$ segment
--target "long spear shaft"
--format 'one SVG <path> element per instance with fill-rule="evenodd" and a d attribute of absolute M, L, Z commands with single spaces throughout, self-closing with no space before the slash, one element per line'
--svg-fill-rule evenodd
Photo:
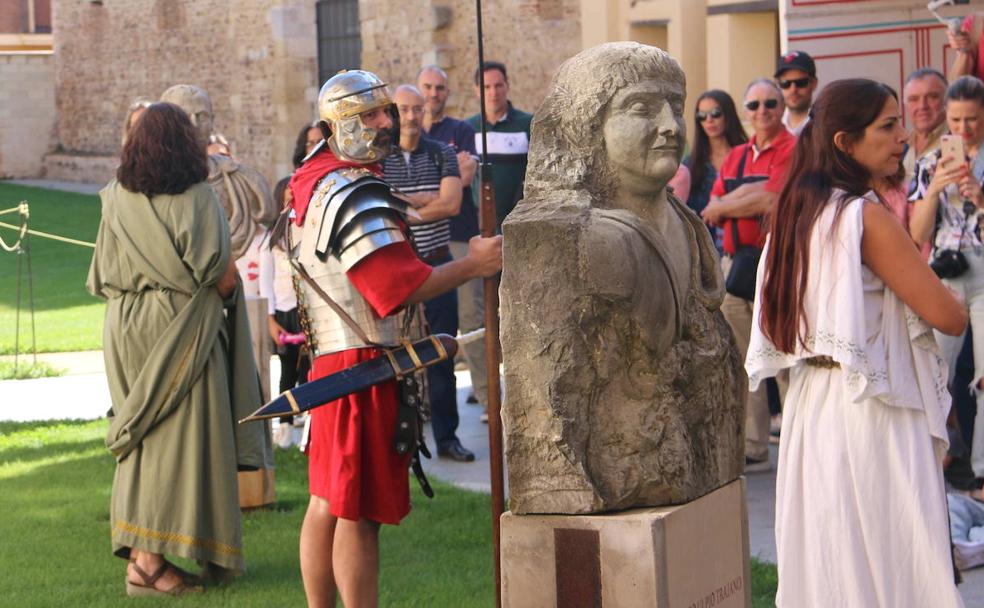
<path fill-rule="evenodd" d="M 494 570 L 496 606 L 501 608 L 500 519 L 504 509 L 504 492 L 499 365 L 500 350 L 499 346 L 498 277 L 488 277 L 483 280 L 484 294 L 488 424 L 489 430 Z M 484 54 L 481 0 L 476 0 L 477 39 L 479 68 L 480 128 L 482 146 L 481 150 L 480 191 L 480 235 L 487 238 L 494 236 L 497 226 L 494 186 L 492 180 L 492 167 L 488 159 L 484 75 Z"/>

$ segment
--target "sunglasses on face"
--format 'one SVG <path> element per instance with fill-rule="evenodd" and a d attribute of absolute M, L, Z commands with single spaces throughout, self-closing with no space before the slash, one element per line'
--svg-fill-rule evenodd
<path fill-rule="evenodd" d="M 764 105 L 765 109 L 771 110 L 776 108 L 778 105 L 778 99 L 771 98 L 760 102 L 759 100 L 753 100 L 745 102 L 744 107 L 749 111 L 754 112 L 758 110 L 760 105 Z"/>
<path fill-rule="evenodd" d="M 798 88 L 802 89 L 807 87 L 810 83 L 810 79 L 808 76 L 803 78 L 795 79 L 779 79 L 778 82 L 779 87 L 784 90 L 789 88 L 794 85 Z"/>
<path fill-rule="evenodd" d="M 723 111 L 719 108 L 715 108 L 707 112 L 700 111 L 696 112 L 696 117 L 699 122 L 705 122 L 709 118 L 715 119 L 719 118 L 723 116 Z"/>

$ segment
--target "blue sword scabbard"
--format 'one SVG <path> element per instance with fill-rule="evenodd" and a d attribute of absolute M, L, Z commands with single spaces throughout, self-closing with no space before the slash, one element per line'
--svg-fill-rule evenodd
<path fill-rule="evenodd" d="M 457 351 L 457 341 L 446 333 L 434 336 L 429 336 L 412 344 L 391 349 L 372 359 L 355 365 L 320 379 L 314 380 L 283 393 L 266 404 L 249 416 L 239 421 L 240 423 L 298 414 L 324 405 L 348 395 L 403 375 L 415 372 L 453 357 Z"/>

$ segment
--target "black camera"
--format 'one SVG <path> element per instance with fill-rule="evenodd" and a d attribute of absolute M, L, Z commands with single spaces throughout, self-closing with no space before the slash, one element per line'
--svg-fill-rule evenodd
<path fill-rule="evenodd" d="M 938 252 L 930 264 L 931 268 L 938 277 L 948 279 L 956 278 L 963 274 L 969 267 L 966 257 L 959 250 L 949 249 L 945 249 Z"/>

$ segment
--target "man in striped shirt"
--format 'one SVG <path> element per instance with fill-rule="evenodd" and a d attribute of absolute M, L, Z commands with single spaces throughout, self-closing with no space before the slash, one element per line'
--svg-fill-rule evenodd
<path fill-rule="evenodd" d="M 399 113 L 399 151 L 388 155 L 383 162 L 384 177 L 389 184 L 402 192 L 410 199 L 422 219 L 411 226 L 419 258 L 434 267 L 452 260 L 450 249 L 450 218 L 458 214 L 461 205 L 462 187 L 456 154 L 450 146 L 424 137 L 422 128 L 425 100 L 417 88 L 411 85 L 400 85 L 396 90 L 393 99 Z M 474 461 L 475 455 L 463 446 L 455 434 L 458 426 L 457 393 L 453 365 L 451 360 L 428 368 L 427 372 L 431 407 L 431 422 L 438 455 L 465 462 Z M 458 329 L 456 292 L 452 290 L 425 302 L 425 315 L 431 332 L 455 335 Z"/>

